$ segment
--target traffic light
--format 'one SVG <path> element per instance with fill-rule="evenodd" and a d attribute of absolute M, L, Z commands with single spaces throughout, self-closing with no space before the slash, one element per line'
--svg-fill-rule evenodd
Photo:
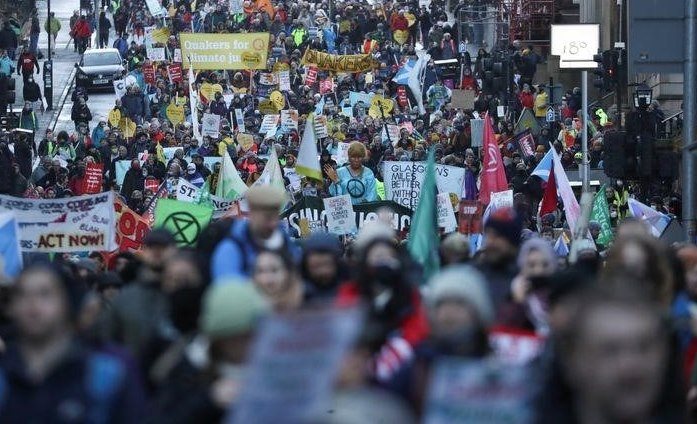
<path fill-rule="evenodd" d="M 605 88 L 604 76 L 603 59 L 603 54 L 595 54 L 593 57 L 594 62 L 598 63 L 597 67 L 592 71 L 595 76 L 593 83 L 594 87 L 595 87 L 601 90 Z"/>
<path fill-rule="evenodd" d="M 615 50 L 606 50 L 599 54 L 594 55 L 593 59 L 599 66 L 593 71 L 596 76 L 594 82 L 594 86 L 605 91 L 611 91 L 616 88 L 620 80 L 619 76 L 620 68 L 619 63 L 620 53 Z"/>

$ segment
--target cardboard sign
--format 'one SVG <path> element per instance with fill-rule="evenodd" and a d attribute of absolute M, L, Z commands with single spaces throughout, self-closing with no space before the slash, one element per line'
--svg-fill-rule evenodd
<path fill-rule="evenodd" d="M 483 208 L 480 202 L 476 200 L 461 200 L 460 202 L 458 216 L 459 221 L 458 230 L 461 233 L 465 235 L 480 234 L 483 232 L 482 225 Z"/>
<path fill-rule="evenodd" d="M 455 89 L 452 90 L 451 103 L 454 108 L 465 109 L 473 109 L 476 96 L 475 90 L 469 90 Z"/>
<path fill-rule="evenodd" d="M 167 67 L 167 69 L 169 78 L 172 83 L 177 83 L 182 82 L 183 78 L 182 77 L 182 69 L 181 64 L 172 64 Z"/>
<path fill-rule="evenodd" d="M 229 422 L 239 423 L 260 422 L 311 422 L 331 408 L 332 386 L 346 352 L 356 340 L 362 325 L 362 314 L 358 309 L 346 308 L 336 308 L 285 314 L 275 314 L 262 321 L 256 337 L 249 353 L 249 361 L 239 397 L 232 408 Z"/>
<path fill-rule="evenodd" d="M 278 74 L 278 79 L 279 89 L 283 91 L 290 91 L 291 89 L 290 76 L 289 71 L 285 70 L 286 71 L 279 71 Z"/>
<path fill-rule="evenodd" d="M 213 114 L 209 113 L 204 113 L 202 120 L 202 128 L 201 132 L 202 136 L 209 136 L 215 139 L 219 137 L 220 122 L 221 118 L 220 115 Z"/>
<path fill-rule="evenodd" d="M 281 110 L 280 120 L 281 124 L 281 128 L 285 131 L 295 130 L 296 132 L 298 129 L 298 122 L 299 116 L 297 110 L 292 109 L 290 110 Z"/>
<path fill-rule="evenodd" d="M 417 207 L 420 196 L 421 185 L 425 176 L 426 168 L 426 162 L 409 162 L 405 161 L 399 162 L 387 161 L 383 163 L 383 171 L 386 199 L 392 200 L 401 205 L 414 209 Z M 464 180 L 465 169 L 457 167 L 436 164 L 436 182 L 439 193 L 453 193 L 460 197 Z"/>
<path fill-rule="evenodd" d="M 280 118 L 278 115 L 265 115 L 260 126 L 259 133 L 262 134 L 267 134 L 271 131 L 275 131 L 278 125 Z"/>
<path fill-rule="evenodd" d="M 148 84 L 155 84 L 155 70 L 152 64 L 146 64 L 142 66 L 142 70 L 145 83 Z"/>
<path fill-rule="evenodd" d="M 82 189 L 84 194 L 96 194 L 102 192 L 103 184 L 103 164 L 89 163 L 86 167 L 85 171 L 85 175 Z"/>
<path fill-rule="evenodd" d="M 449 193 L 439 193 L 437 196 L 437 210 L 438 226 L 445 229 L 445 234 L 456 231 L 457 225 L 455 215 Z"/>
<path fill-rule="evenodd" d="M 144 238 L 150 230 L 150 224 L 148 220 L 139 215 L 128 207 L 120 198 L 116 198 L 114 205 L 115 212 L 117 217 L 116 234 L 116 241 L 119 252 L 130 251 L 136 251 L 140 249 Z"/>
<path fill-rule="evenodd" d="M 324 207 L 326 213 L 327 223 L 327 228 L 329 232 L 340 235 L 353 233 L 357 231 L 354 212 L 351 200 L 350 195 L 343 195 L 323 199 Z"/>
<path fill-rule="evenodd" d="M 116 247 L 114 229 L 115 225 L 114 206 L 114 192 L 104 193 L 59 199 L 26 199 L 9 196 L 0 195 L 0 211 L 14 211 L 20 228 L 20 245 L 23 252 L 55 252 L 111 251 Z"/>

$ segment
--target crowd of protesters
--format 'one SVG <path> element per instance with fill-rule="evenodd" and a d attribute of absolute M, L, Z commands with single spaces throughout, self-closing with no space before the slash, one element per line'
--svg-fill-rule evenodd
<path fill-rule="evenodd" d="M 679 200 L 670 188 L 651 197 L 637 185 L 617 180 L 606 191 L 615 241 L 610 245 L 580 240 L 569 258 L 553 247 L 559 232 L 568 231 L 562 201 L 555 212 L 536 218 L 545 183 L 531 173 L 553 145 L 566 171 L 575 170 L 584 159 L 579 147 L 583 131 L 589 131 L 590 165 L 603 168 L 603 136 L 618 117 L 595 108 L 584 127 L 578 88 L 564 94 L 558 120 L 550 125 L 545 118 L 551 100 L 548 87 L 535 83 L 536 66 L 544 60 L 533 46 L 503 46 L 512 70 L 509 87 L 492 87 L 484 74 L 498 46 L 486 46 L 477 19 L 486 1 L 461 1 L 473 22 L 462 35 L 439 4 L 340 2 L 242 2 L 240 13 L 229 13 L 230 1 L 165 1 L 168 18 L 152 18 L 144 1 L 124 0 L 107 4 L 107 11 L 70 20 L 76 50 L 84 51 L 99 21 L 98 45 L 117 48 L 126 63 L 123 78 L 133 82 L 113 107 L 135 124 L 133 130 L 91 113 L 86 90 L 72 91 L 74 128 L 48 130 L 35 139 L 21 132 L 0 142 L 0 193 L 27 198 L 59 198 L 82 195 L 87 164 L 104 164 L 104 189 L 119 193 L 131 209 L 141 214 L 159 193 L 150 187 L 181 178 L 215 193 L 222 167 L 207 168 L 202 158 L 229 155 L 248 186 L 259 179 L 274 148 L 284 171 L 287 192 L 267 186 L 249 188 L 247 217 L 215 221 L 200 235 L 196 248 L 180 248 L 167 230 L 151 229 L 138 252 L 90 252 L 85 256 L 56 255 L 52 263 L 28 264 L 14 283 L 3 287 L 0 375 L 0 421 L 218 422 L 233 412 L 243 387 L 249 349 L 261 321 L 270 314 L 364 305 L 367 314 L 360 337 L 344 357 L 332 391 L 336 404 L 319 422 L 413 422 L 429 414 L 428 390 L 435 366 L 447 356 L 479 360 L 498 357 L 491 336 L 501 327 L 542 340 L 542 347 L 523 364 L 533 376 L 528 393 L 533 422 L 686 422 L 697 401 L 697 370 L 692 370 L 697 349 L 697 247 L 690 244 L 666 246 L 652 234 L 648 223 L 628 216 L 628 200 L 632 195 L 669 215 L 679 215 Z M 421 161 L 432 148 L 438 163 L 466 168 L 463 200 L 476 200 L 483 153 L 472 144 L 471 119 L 491 116 L 515 204 L 492 213 L 483 226 L 484 244 L 473 256 L 467 236 L 455 232 L 443 237 L 439 252 L 441 271 L 426 279 L 389 223 L 379 222 L 362 227 L 349 246 L 332 234 L 314 234 L 300 241 L 290 237 L 279 218 L 291 193 L 328 197 L 346 193 L 343 176 L 359 173 L 367 191 L 354 204 L 381 199 L 382 161 Z M 289 69 L 291 90 L 284 93 L 285 108 L 298 110 L 299 128 L 260 135 L 260 71 L 198 71 L 194 81 L 172 81 L 168 72 L 179 46 L 180 32 L 206 33 L 270 32 L 268 71 Z M 306 119 L 312 113 L 327 116 L 328 137 L 320 139 L 323 181 L 300 180 L 294 169 Z M 21 127 L 34 132 L 37 101 L 32 75 L 38 54 L 34 37 L 14 67 L 14 48 L 5 42 L 0 31 L 0 68 L 24 73 L 25 87 Z M 334 54 L 372 54 L 377 64 L 370 72 L 336 74 L 320 70 L 314 83 L 306 83 L 303 56 L 307 48 Z M 420 113 L 415 96 L 407 89 L 407 102 L 400 101 L 394 76 L 421 48 L 431 56 L 422 81 L 426 113 Z M 150 26 L 169 28 L 165 63 L 148 60 L 144 32 Z M 517 142 L 517 119 L 527 108 L 535 119 L 535 154 L 527 156 Z M 368 104 L 349 104 L 349 93 L 362 91 L 394 100 L 391 114 L 374 117 Z M 191 122 L 200 122 L 204 112 L 221 115 L 220 138 L 197 137 Z M 223 90 L 209 98 L 199 95 L 196 110 L 190 110 L 189 89 L 217 83 Z M 447 78 L 433 61 L 458 57 L 464 65 L 461 74 Z M 473 90 L 477 97 L 469 108 L 452 104 L 453 89 Z M 237 142 L 240 124 L 231 119 L 241 109 L 245 132 L 254 136 L 252 147 Z M 186 119 L 173 125 L 166 113 L 170 104 L 184 106 Z M 339 142 L 351 142 L 347 166 L 336 166 Z M 406 124 L 395 141 L 385 136 L 385 124 Z M 474 58 L 456 43 L 460 38 L 480 49 Z M 117 162 L 132 161 L 122 181 L 117 181 Z M 154 82 L 146 82 L 142 68 L 154 65 Z M 170 160 L 160 154 L 167 147 L 179 148 Z M 598 240 L 598 223 L 590 221 L 590 234 Z M 409 33 L 401 45 L 394 36 L 399 30 Z M 320 92 L 321 83 L 330 78 L 332 90 Z M 364 402 L 364 395 L 380 399 L 379 403 Z"/>

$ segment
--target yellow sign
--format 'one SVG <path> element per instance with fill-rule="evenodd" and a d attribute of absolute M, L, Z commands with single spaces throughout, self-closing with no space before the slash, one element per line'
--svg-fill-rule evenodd
<path fill-rule="evenodd" d="M 222 93 L 223 89 L 221 85 L 217 84 L 203 83 L 200 88 L 199 92 L 205 99 L 209 101 L 215 98 L 215 93 Z"/>
<path fill-rule="evenodd" d="M 166 109 L 166 115 L 170 122 L 175 126 L 179 124 L 184 121 L 184 114 L 185 116 L 184 108 L 175 104 L 176 103 L 170 103 Z"/>
<path fill-rule="evenodd" d="M 263 99 L 265 100 L 260 100 L 259 105 L 259 110 L 261 114 L 266 115 L 270 115 L 277 114 L 279 110 L 274 104 L 271 100 L 269 100 Z"/>
<path fill-rule="evenodd" d="M 109 124 L 113 127 L 118 127 L 119 124 L 121 119 L 121 114 L 119 109 L 112 109 L 109 113 L 108 118 Z"/>
<path fill-rule="evenodd" d="M 416 22 L 416 17 L 414 14 L 410 13 L 405 13 L 405 15 L 404 15 L 407 20 L 408 24 L 409 27 L 413 26 Z"/>
<path fill-rule="evenodd" d="M 182 51 L 183 67 L 188 70 L 190 62 L 194 69 L 213 70 L 236 69 L 266 69 L 268 55 L 269 33 L 227 34 L 179 33 Z"/>
<path fill-rule="evenodd" d="M 374 65 L 374 60 L 371 55 L 367 54 L 351 55 L 334 55 L 313 50 L 307 49 L 302 60 L 302 64 L 312 64 L 316 65 L 318 69 L 325 70 L 329 70 L 339 72 L 361 72 L 370 70 Z"/>
<path fill-rule="evenodd" d="M 245 152 L 250 150 L 254 144 L 254 139 L 252 134 L 242 133 L 237 134 L 237 139 L 243 151 L 245 151 Z"/>
<path fill-rule="evenodd" d="M 135 134 L 136 127 L 136 123 L 128 118 L 126 117 L 125 117 L 121 119 L 119 127 L 124 134 L 125 138 L 132 138 Z"/>
<path fill-rule="evenodd" d="M 409 36 L 409 32 L 405 30 L 397 30 L 393 32 L 393 37 L 396 42 L 401 45 L 403 45 L 408 40 Z"/>
<path fill-rule="evenodd" d="M 270 100 L 273 104 L 275 107 L 277 111 L 283 109 L 285 105 L 285 99 L 283 95 L 280 91 L 273 91 L 270 95 Z"/>
<path fill-rule="evenodd" d="M 290 67 L 288 63 L 282 62 L 275 62 L 273 66 L 273 72 L 287 71 L 290 70 Z"/>
<path fill-rule="evenodd" d="M 155 43 L 167 44 L 169 36 L 170 35 L 169 28 L 165 27 L 161 28 L 159 28 L 152 31 L 152 38 Z"/>
<path fill-rule="evenodd" d="M 370 116 L 376 119 L 389 116 L 394 108 L 394 103 L 391 99 L 382 97 L 381 95 L 375 95 L 371 101 L 371 105 L 368 112 Z"/>

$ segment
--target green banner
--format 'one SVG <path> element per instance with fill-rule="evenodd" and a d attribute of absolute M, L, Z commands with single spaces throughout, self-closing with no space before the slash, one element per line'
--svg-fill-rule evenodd
<path fill-rule="evenodd" d="M 597 242 L 606 247 L 613 239 L 613 233 L 611 225 L 611 219 L 609 209 L 609 207 L 606 196 L 606 189 L 603 185 L 596 194 L 594 200 L 590 219 L 599 223 L 601 227 L 600 235 L 598 237 Z"/>
<path fill-rule="evenodd" d="M 191 246 L 195 244 L 201 231 L 207 226 L 211 218 L 213 211 L 210 207 L 200 205 L 192 203 L 179 201 L 171 199 L 159 199 L 155 211 L 155 222 L 154 227 L 159 227 L 164 228 L 172 233 L 178 245 L 183 246 Z"/>

